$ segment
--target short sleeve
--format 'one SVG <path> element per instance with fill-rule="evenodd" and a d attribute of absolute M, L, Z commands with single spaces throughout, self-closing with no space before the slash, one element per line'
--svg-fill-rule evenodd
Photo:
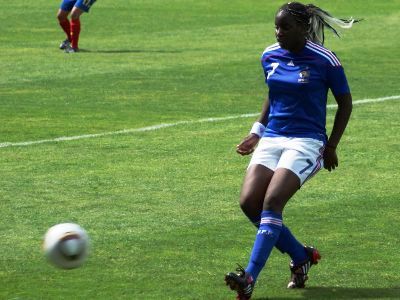
<path fill-rule="evenodd" d="M 268 68 L 270 64 L 270 62 L 268 62 L 268 57 L 267 55 L 263 55 L 261 58 L 261 64 L 265 78 L 266 81 L 268 77 Z"/>
<path fill-rule="evenodd" d="M 348 85 L 347 79 L 343 68 L 340 64 L 335 66 L 329 65 L 327 72 L 327 77 L 328 85 L 332 92 L 335 96 L 350 93 L 350 89 Z"/>

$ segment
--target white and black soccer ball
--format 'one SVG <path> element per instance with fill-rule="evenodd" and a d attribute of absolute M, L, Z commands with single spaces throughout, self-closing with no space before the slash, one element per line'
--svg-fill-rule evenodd
<path fill-rule="evenodd" d="M 79 267 L 86 261 L 89 253 L 89 238 L 85 230 L 75 223 L 63 223 L 52 226 L 46 233 L 44 239 L 43 248 L 46 258 L 55 266 L 65 269 L 71 269 Z"/>

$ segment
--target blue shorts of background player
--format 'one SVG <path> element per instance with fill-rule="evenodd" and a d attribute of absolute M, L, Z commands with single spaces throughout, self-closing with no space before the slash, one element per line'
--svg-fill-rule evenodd
<path fill-rule="evenodd" d="M 90 8 L 96 1 L 97 0 L 63 0 L 60 7 L 61 10 L 66 11 L 68 12 L 72 10 L 74 6 L 80 9 L 85 12 L 89 12 Z"/>

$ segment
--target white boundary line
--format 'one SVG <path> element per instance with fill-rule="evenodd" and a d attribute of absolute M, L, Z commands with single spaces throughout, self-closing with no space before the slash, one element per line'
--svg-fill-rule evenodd
<path fill-rule="evenodd" d="M 46 139 L 33 141 L 17 142 L 6 142 L 0 143 L 0 148 L 14 147 L 21 146 L 27 146 L 40 144 L 84 139 L 125 134 L 139 132 L 152 131 L 175 126 L 186 124 L 191 124 L 209 122 L 215 122 L 233 119 L 244 118 L 258 116 L 260 113 L 248 113 L 250 114 L 245 114 L 229 116 L 225 117 L 209 118 L 187 121 L 181 121 L 174 123 L 167 123 L 161 124 L 145 127 L 139 128 L 127 129 L 116 131 L 106 132 L 94 134 L 87 134 L 75 136 L 52 138 L 54 139 Z M 365 99 L 353 101 L 353 105 L 357 105 L 369 103 L 373 103 L 400 99 L 400 95 L 391 96 L 371 99 Z M 338 105 L 334 104 L 331 104 L 326 106 L 329 108 L 334 108 Z"/>

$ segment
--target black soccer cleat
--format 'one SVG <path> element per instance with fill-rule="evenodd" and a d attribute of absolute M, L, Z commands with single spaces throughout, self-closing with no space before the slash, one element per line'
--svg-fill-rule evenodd
<path fill-rule="evenodd" d="M 75 53 L 79 52 L 79 49 L 77 48 L 73 48 L 70 46 L 69 46 L 63 50 L 65 51 L 63 52 L 68 53 Z"/>
<path fill-rule="evenodd" d="M 235 270 L 239 273 L 231 272 L 226 274 L 225 277 L 225 283 L 229 286 L 231 290 L 237 291 L 237 295 L 236 299 L 239 300 L 249 300 L 251 297 L 254 287 L 255 282 L 254 281 L 251 275 L 248 273 L 239 265 L 237 269 Z"/>
<path fill-rule="evenodd" d="M 302 263 L 295 266 L 292 260 L 290 263 L 291 278 L 288 284 L 287 288 L 305 288 L 305 283 L 308 279 L 308 273 L 311 266 L 316 265 L 321 258 L 321 256 L 317 249 L 312 247 L 304 246 L 308 256 L 308 259 Z"/>
<path fill-rule="evenodd" d="M 59 48 L 60 50 L 64 50 L 70 47 L 70 41 L 67 39 L 65 40 L 60 44 Z"/>

